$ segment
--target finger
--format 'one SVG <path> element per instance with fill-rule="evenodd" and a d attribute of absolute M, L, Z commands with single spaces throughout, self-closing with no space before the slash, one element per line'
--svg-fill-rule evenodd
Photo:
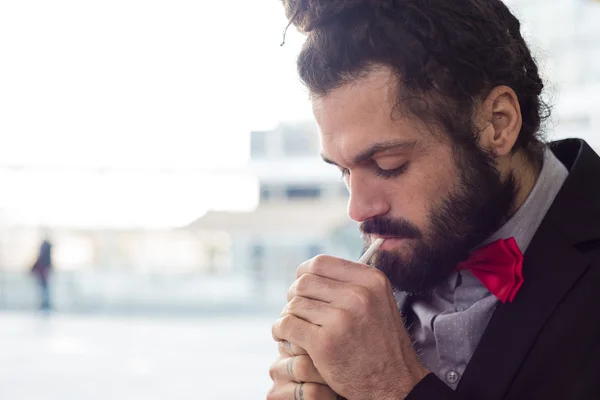
<path fill-rule="evenodd" d="M 343 283 L 327 278 L 308 273 L 306 273 L 296 280 L 290 287 L 287 294 L 287 299 L 289 303 L 295 296 L 300 296 L 309 298 L 329 303 L 341 295 L 343 295 L 343 291 L 345 287 Z"/>
<path fill-rule="evenodd" d="M 301 264 L 296 271 L 296 278 L 298 278 L 304 274 L 309 273 L 339 281 L 345 282 L 348 281 L 348 273 L 352 273 L 354 274 L 358 271 L 368 270 L 370 267 L 363 264 L 358 264 L 351 261 L 331 256 L 323 255 L 319 255 Z"/>
<path fill-rule="evenodd" d="M 314 365 L 312 359 L 307 355 L 301 355 L 303 356 L 282 357 L 273 364 L 270 369 L 270 377 L 275 382 L 305 382 L 325 384 L 326 383 Z"/>
<path fill-rule="evenodd" d="M 282 385 L 274 385 L 267 396 L 267 400 L 335 400 L 338 398 L 336 394 L 332 389 L 325 385 L 314 383 L 302 383 L 290 382 Z"/>
<path fill-rule="evenodd" d="M 344 282 L 338 282 L 325 278 L 310 274 L 304 274 L 291 286 L 288 292 L 288 303 L 282 311 L 282 315 L 289 314 L 288 309 L 293 302 L 297 301 L 300 303 L 293 314 L 299 317 L 317 325 L 322 326 L 331 321 L 330 311 L 334 308 L 346 310 L 351 310 L 365 302 L 369 302 L 372 297 L 377 295 L 381 296 L 382 290 L 372 290 L 360 285 Z M 302 298 L 316 301 L 315 303 L 297 299 Z M 389 288 L 388 297 L 393 298 L 393 294 Z M 308 307 L 303 309 L 302 306 Z M 395 307 L 395 299 L 393 303 Z"/>
<path fill-rule="evenodd" d="M 382 283 L 387 283 L 387 279 L 383 273 L 379 270 L 366 265 L 330 256 L 320 255 L 302 264 L 298 267 L 296 275 L 297 279 L 301 277 L 305 274 L 310 274 L 340 282 L 344 282 L 357 284 L 365 286 L 376 286 Z"/>
<path fill-rule="evenodd" d="M 330 313 L 331 307 L 328 303 L 300 296 L 296 296 L 285 306 L 281 313 L 282 317 L 287 314 L 294 315 L 306 321 L 316 325 L 321 326 L 329 319 L 331 319 Z"/>
<path fill-rule="evenodd" d="M 297 355 L 304 355 L 308 354 L 305 349 L 304 349 L 285 340 L 278 342 L 278 348 L 280 355 L 289 357 Z"/>
<path fill-rule="evenodd" d="M 312 349 L 311 342 L 313 344 L 320 328 L 316 325 L 312 324 L 293 315 L 288 314 L 276 321 L 272 328 L 272 335 L 275 341 L 287 341 L 304 349 L 310 354 Z"/>

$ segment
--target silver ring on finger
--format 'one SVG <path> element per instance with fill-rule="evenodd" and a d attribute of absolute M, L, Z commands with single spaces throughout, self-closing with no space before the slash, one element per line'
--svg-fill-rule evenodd
<path fill-rule="evenodd" d="M 294 362 L 296 358 L 296 356 L 293 356 L 289 358 L 286 366 L 287 367 L 287 371 L 289 375 L 292 379 L 293 380 L 295 379 L 294 374 Z"/>
<path fill-rule="evenodd" d="M 294 391 L 294 400 L 304 400 L 303 392 L 303 388 L 304 382 L 300 382 L 296 387 Z"/>

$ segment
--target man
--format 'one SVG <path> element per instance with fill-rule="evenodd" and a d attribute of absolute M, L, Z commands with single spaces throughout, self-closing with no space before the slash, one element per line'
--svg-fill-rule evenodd
<path fill-rule="evenodd" d="M 310 91 L 314 114 L 320 128 L 323 159 L 339 168 L 350 191 L 348 215 L 359 224 L 367 245 L 377 237 L 386 239 L 372 261 L 373 267 L 321 255 L 300 266 L 280 319 L 273 325 L 273 337 L 279 344 L 280 357 L 269 370 L 274 383 L 267 399 L 412 399 L 575 399 L 600 397 L 600 191 L 600 159 L 582 139 L 544 143 L 539 126 L 549 112 L 540 98 L 543 86 L 538 69 L 520 32 L 520 24 L 500 0 L 283 0 L 288 18 L 308 37 L 298 60 L 298 73 Z"/>

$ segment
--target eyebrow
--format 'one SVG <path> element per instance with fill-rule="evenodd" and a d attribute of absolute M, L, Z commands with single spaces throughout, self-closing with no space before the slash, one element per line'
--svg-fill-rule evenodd
<path fill-rule="evenodd" d="M 391 140 L 388 141 L 376 143 L 361 152 L 353 158 L 353 164 L 359 164 L 374 157 L 376 154 L 393 150 L 407 150 L 414 149 L 417 145 L 418 142 L 416 140 L 412 141 Z M 321 154 L 323 161 L 329 164 L 339 166 L 337 163 L 327 158 L 325 155 Z"/>

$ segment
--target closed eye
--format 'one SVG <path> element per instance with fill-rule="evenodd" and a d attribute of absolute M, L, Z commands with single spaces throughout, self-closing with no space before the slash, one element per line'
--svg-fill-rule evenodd
<path fill-rule="evenodd" d="M 405 172 L 409 164 L 408 162 L 407 162 L 400 166 L 400 167 L 389 170 L 383 169 L 376 167 L 376 175 L 385 179 L 389 179 L 394 178 L 399 176 Z"/>

